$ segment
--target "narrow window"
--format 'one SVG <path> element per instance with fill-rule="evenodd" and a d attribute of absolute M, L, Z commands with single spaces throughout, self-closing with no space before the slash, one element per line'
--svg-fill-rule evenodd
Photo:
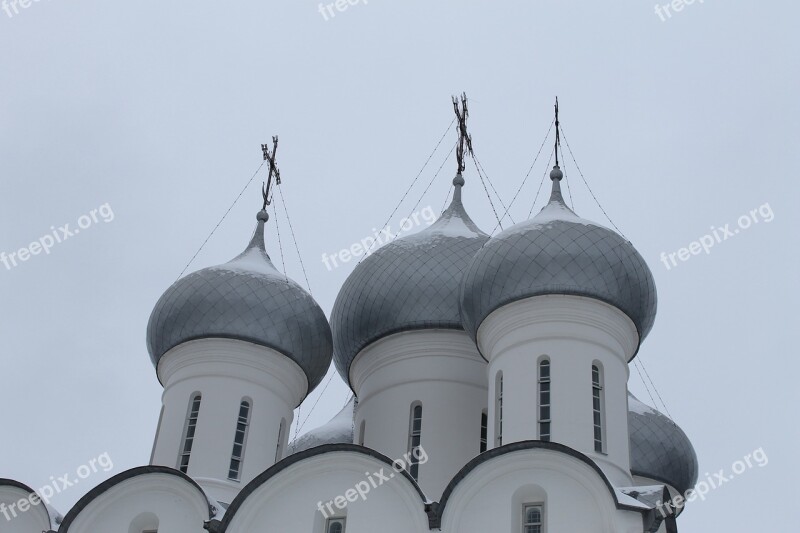
<path fill-rule="evenodd" d="M 594 441 L 594 447 L 596 452 L 604 452 L 603 432 L 603 399 L 602 378 L 600 369 L 598 365 L 592 365 L 592 372 L 593 411 Z"/>
<path fill-rule="evenodd" d="M 485 411 L 481 413 L 481 420 L 480 443 L 480 453 L 486 452 L 487 448 L 487 438 L 488 430 L 487 432 L 488 421 L 488 417 Z"/>
<path fill-rule="evenodd" d="M 421 454 L 418 450 L 421 444 L 422 405 L 418 403 L 412 404 L 409 437 L 409 444 L 408 448 L 409 454 L 409 472 L 414 480 L 418 480 L 419 470 L 419 458 Z"/>
<path fill-rule="evenodd" d="M 539 377 L 538 381 L 539 391 L 539 439 L 543 441 L 550 441 L 551 437 L 551 386 L 550 361 L 544 358 L 539 365 Z"/>
<path fill-rule="evenodd" d="M 498 447 L 502 446 L 503 438 L 503 377 L 502 372 L 497 372 L 495 391 L 496 395 L 495 416 L 496 421 L 495 422 L 496 446 Z"/>
<path fill-rule="evenodd" d="M 281 458 L 282 443 L 284 438 L 285 428 L 286 423 L 284 418 L 282 419 L 279 426 L 279 430 L 277 444 L 276 449 L 275 460 L 276 464 Z"/>
<path fill-rule="evenodd" d="M 201 399 L 201 393 L 196 393 L 192 398 L 190 402 L 189 411 L 187 417 L 186 427 L 184 432 L 183 445 L 179 460 L 179 470 L 184 473 L 187 473 L 194 438 L 197 424 Z"/>
<path fill-rule="evenodd" d="M 331 518 L 327 520 L 326 529 L 326 533 L 345 533 L 345 518 Z"/>
<path fill-rule="evenodd" d="M 244 456 L 244 452 L 248 430 L 250 411 L 250 403 L 244 399 L 241 403 L 235 432 L 230 464 L 228 478 L 235 481 L 239 481 L 241 470 L 241 466 Z"/>
<path fill-rule="evenodd" d="M 359 440 L 358 444 L 362 446 L 364 446 L 365 440 L 365 433 L 366 421 L 365 419 L 361 421 L 359 435 Z"/>
<path fill-rule="evenodd" d="M 523 511 L 523 522 L 522 533 L 543 533 L 543 506 L 539 504 L 535 505 L 525 505 Z"/>

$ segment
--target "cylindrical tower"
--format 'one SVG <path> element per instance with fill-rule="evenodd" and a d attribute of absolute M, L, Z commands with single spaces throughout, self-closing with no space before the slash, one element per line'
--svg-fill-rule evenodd
<path fill-rule="evenodd" d="M 178 281 L 166 291 L 155 306 L 148 325 L 148 349 L 164 389 L 162 410 L 150 463 L 172 467 L 189 474 L 215 499 L 228 504 L 246 483 L 280 459 L 286 447 L 294 409 L 323 378 L 332 359 L 332 339 L 329 325 L 321 309 L 309 294 L 273 266 L 264 246 L 264 225 L 268 218 L 266 211 L 261 211 L 253 238 L 244 252 L 228 263 L 198 271 Z"/>
<path fill-rule="evenodd" d="M 551 440 L 571 447 L 593 458 L 614 483 L 631 483 L 627 418 L 627 394 L 628 364 L 652 326 L 656 311 L 656 290 L 650 269 L 632 245 L 613 231 L 577 216 L 564 202 L 559 185 L 564 175 L 557 164 L 551 173 L 553 187 L 550 201 L 535 218 L 508 228 L 487 242 L 465 272 L 461 311 L 465 327 L 489 362 L 489 421 L 493 447 L 521 440 Z"/>
<path fill-rule="evenodd" d="M 454 179 L 454 196 L 451 204 L 436 222 L 424 230 L 386 245 L 364 260 L 348 278 L 338 296 L 331 317 L 334 339 L 336 368 L 359 398 L 355 419 L 355 442 L 372 448 L 394 459 L 400 459 L 416 450 L 419 463 L 408 467 L 429 499 L 439 498 L 448 482 L 467 462 L 481 451 L 481 427 L 486 415 L 486 364 L 461 325 L 458 303 L 461 276 L 469 261 L 488 238 L 472 221 L 462 206 L 461 191 L 464 181 L 460 173 Z"/>

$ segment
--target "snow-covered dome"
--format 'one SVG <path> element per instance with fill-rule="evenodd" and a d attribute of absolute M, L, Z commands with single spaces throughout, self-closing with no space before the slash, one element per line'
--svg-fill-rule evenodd
<path fill-rule="evenodd" d="M 419 233 L 398 239 L 380 248 L 356 267 L 339 292 L 331 315 L 334 343 L 334 360 L 339 373 L 348 383 L 350 365 L 358 353 L 368 345 L 386 336 L 403 331 L 423 329 L 463 329 L 459 309 L 459 294 L 461 277 L 470 260 L 489 237 L 475 225 L 466 212 L 461 201 L 462 177 L 459 173 L 453 181 L 455 187 L 452 203 L 435 223 Z"/>
<path fill-rule="evenodd" d="M 475 256 L 464 275 L 461 308 L 464 327 L 475 340 L 482 321 L 496 309 L 516 301 L 540 295 L 556 294 L 584 296 L 600 300 L 618 308 L 632 320 L 639 334 L 640 344 L 650 330 L 656 316 L 657 298 L 653 276 L 645 261 L 632 245 L 614 231 L 579 217 L 565 203 L 560 190 L 561 170 L 556 166 L 551 173 L 553 188 L 549 203 L 533 218 L 510 227 L 489 240 Z"/>
<path fill-rule="evenodd" d="M 329 324 L 321 308 L 305 290 L 274 267 L 266 251 L 264 241 L 264 224 L 268 218 L 266 211 L 261 211 L 258 216 L 258 224 L 251 241 L 246 250 L 228 263 L 200 270 L 177 281 L 161 296 L 152 313 L 147 327 L 147 343 L 151 359 L 156 366 L 163 355 L 172 348 L 187 341 L 204 338 L 227 338 L 245 341 L 271 348 L 285 355 L 298 364 L 308 378 L 308 393 L 317 386 L 326 373 L 332 359 L 332 338 Z"/>
<path fill-rule="evenodd" d="M 682 494 L 694 486 L 698 477 L 698 462 L 695 450 L 685 433 L 668 417 L 640 401 L 629 392 L 628 398 L 629 410 L 628 418 L 630 442 L 631 474 L 669 484 Z"/>
<path fill-rule="evenodd" d="M 326 444 L 353 444 L 354 431 L 353 422 L 355 403 L 355 397 L 352 397 L 342 410 L 327 423 L 302 435 L 290 444 L 290 449 L 295 453 Z"/>

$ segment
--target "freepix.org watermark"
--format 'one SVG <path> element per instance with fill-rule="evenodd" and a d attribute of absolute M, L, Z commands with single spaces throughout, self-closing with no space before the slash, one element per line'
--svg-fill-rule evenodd
<path fill-rule="evenodd" d="M 396 474 L 404 471 L 412 464 L 425 464 L 428 460 L 428 456 L 424 449 L 420 446 L 407 453 L 401 458 L 392 462 L 392 471 L 387 474 L 384 467 L 373 473 L 365 472 L 366 479 L 357 483 L 353 487 L 346 490 L 343 494 L 336 497 L 324 504 L 319 500 L 318 509 L 326 519 L 336 514 L 333 507 L 342 510 L 351 502 L 359 500 L 365 501 L 370 491 L 379 487 L 394 478 Z"/>
<path fill-rule="evenodd" d="M 20 9 L 26 9 L 30 7 L 33 3 L 37 3 L 41 0 L 2 0 L 0 6 L 4 12 L 8 15 L 9 18 L 12 18 L 20 13 Z"/>
<path fill-rule="evenodd" d="M 400 231 L 393 233 L 391 227 L 387 226 L 379 231 L 373 227 L 373 235 L 363 238 L 358 242 L 333 254 L 329 255 L 325 253 L 322 254 L 322 261 L 329 271 L 351 260 L 355 257 L 359 257 L 363 255 L 369 255 L 375 251 L 384 244 L 393 240 L 403 233 L 409 231 L 413 228 L 424 223 L 430 226 L 436 219 L 436 215 L 430 205 L 406 218 L 402 219 L 399 225 Z"/>
<path fill-rule="evenodd" d="M 114 466 L 108 452 L 90 460 L 76 469 L 75 476 L 71 477 L 69 472 L 60 477 L 51 476 L 49 483 L 28 496 L 8 505 L 0 501 L 0 512 L 8 522 L 43 502 L 48 505 L 52 497 L 61 493 L 101 470 L 108 473 Z"/>
<path fill-rule="evenodd" d="M 325 21 L 327 21 L 336 16 L 336 12 L 342 13 L 351 7 L 362 3 L 367 6 L 369 0 L 336 0 L 327 4 L 319 3 L 318 10 Z"/>
<path fill-rule="evenodd" d="M 705 473 L 706 479 L 698 482 L 683 495 L 678 495 L 670 501 L 665 503 L 659 500 L 656 505 L 660 514 L 665 517 L 669 514 L 673 514 L 687 502 L 692 502 L 698 498 L 704 502 L 710 491 L 717 489 L 748 470 L 758 467 L 762 468 L 770 462 L 762 447 L 746 455 L 732 464 L 729 473 L 721 468 L 716 474 Z"/>
<path fill-rule="evenodd" d="M 774 220 L 774 214 L 768 202 L 742 216 L 737 219 L 737 227 L 731 228 L 732 224 L 726 224 L 720 227 L 711 226 L 711 233 L 703 236 L 699 240 L 691 242 L 688 246 L 671 253 L 662 252 L 660 257 L 668 271 L 673 267 L 678 265 L 676 258 L 682 262 L 688 261 L 693 256 L 702 253 L 709 254 L 713 247 L 737 235 L 743 230 L 747 229 L 763 220 L 768 223 Z"/>
<path fill-rule="evenodd" d="M 53 247 L 79 234 L 81 230 L 85 230 L 101 221 L 107 223 L 114 220 L 114 213 L 109 203 L 105 203 L 99 207 L 91 210 L 88 214 L 81 215 L 77 220 L 77 227 L 71 227 L 71 222 L 58 227 L 51 226 L 51 232 L 44 235 L 27 246 L 13 252 L 0 252 L 0 261 L 8 271 L 35 256 L 42 254 L 49 255 Z"/>
<path fill-rule="evenodd" d="M 664 22 L 672 18 L 673 14 L 682 12 L 685 7 L 692 5 L 696 2 L 703 4 L 706 0 L 673 0 L 663 5 L 659 4 L 655 4 L 655 12 L 660 18 L 662 22 Z"/>

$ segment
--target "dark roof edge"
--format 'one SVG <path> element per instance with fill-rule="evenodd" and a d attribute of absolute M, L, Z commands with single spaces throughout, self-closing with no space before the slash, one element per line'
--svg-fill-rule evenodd
<path fill-rule="evenodd" d="M 71 524 L 84 509 L 98 497 L 115 486 L 127 480 L 140 476 L 150 474 L 163 474 L 175 476 L 185 481 L 194 487 L 201 494 L 203 499 L 207 502 L 208 506 L 209 519 L 214 515 L 215 510 L 202 488 L 191 478 L 187 475 L 177 470 L 164 466 L 151 465 L 133 468 L 116 475 L 95 487 L 80 499 L 70 510 L 66 515 L 59 528 L 59 533 L 67 533 Z"/>
<path fill-rule="evenodd" d="M 431 529 L 441 527 L 441 522 L 445 509 L 450 497 L 457 486 L 462 481 L 475 469 L 487 461 L 507 454 L 525 450 L 542 449 L 565 454 L 581 461 L 591 467 L 600 477 L 607 487 L 615 503 L 617 509 L 637 512 L 645 514 L 647 510 L 620 503 L 614 488 L 603 471 L 592 459 L 578 451 L 562 444 L 535 440 L 528 440 L 508 444 L 482 453 L 474 458 L 461 469 L 453 478 L 447 486 L 439 503 L 435 504 L 436 519 L 431 521 Z"/>
<path fill-rule="evenodd" d="M 0 478 L 0 486 L 9 486 L 20 489 L 30 494 L 34 494 L 41 499 L 36 491 L 30 487 L 23 483 L 12 479 L 6 478 Z M 48 524 L 51 525 L 53 524 L 53 516 L 52 518 L 46 504 L 42 507 L 48 520 Z"/>
<path fill-rule="evenodd" d="M 290 455 L 286 457 L 263 472 L 246 485 L 233 500 L 226 511 L 221 524 L 221 532 L 225 531 L 238 511 L 250 495 L 272 478 L 295 464 L 310 458 L 329 453 L 342 452 L 351 452 L 371 457 L 390 466 L 394 463 L 390 458 L 376 451 L 366 447 L 353 444 L 341 443 L 339 444 L 327 444 L 315 447 Z M 406 470 L 396 471 L 408 480 L 416 490 L 423 504 L 427 503 L 427 498 L 417 484 Z"/>

